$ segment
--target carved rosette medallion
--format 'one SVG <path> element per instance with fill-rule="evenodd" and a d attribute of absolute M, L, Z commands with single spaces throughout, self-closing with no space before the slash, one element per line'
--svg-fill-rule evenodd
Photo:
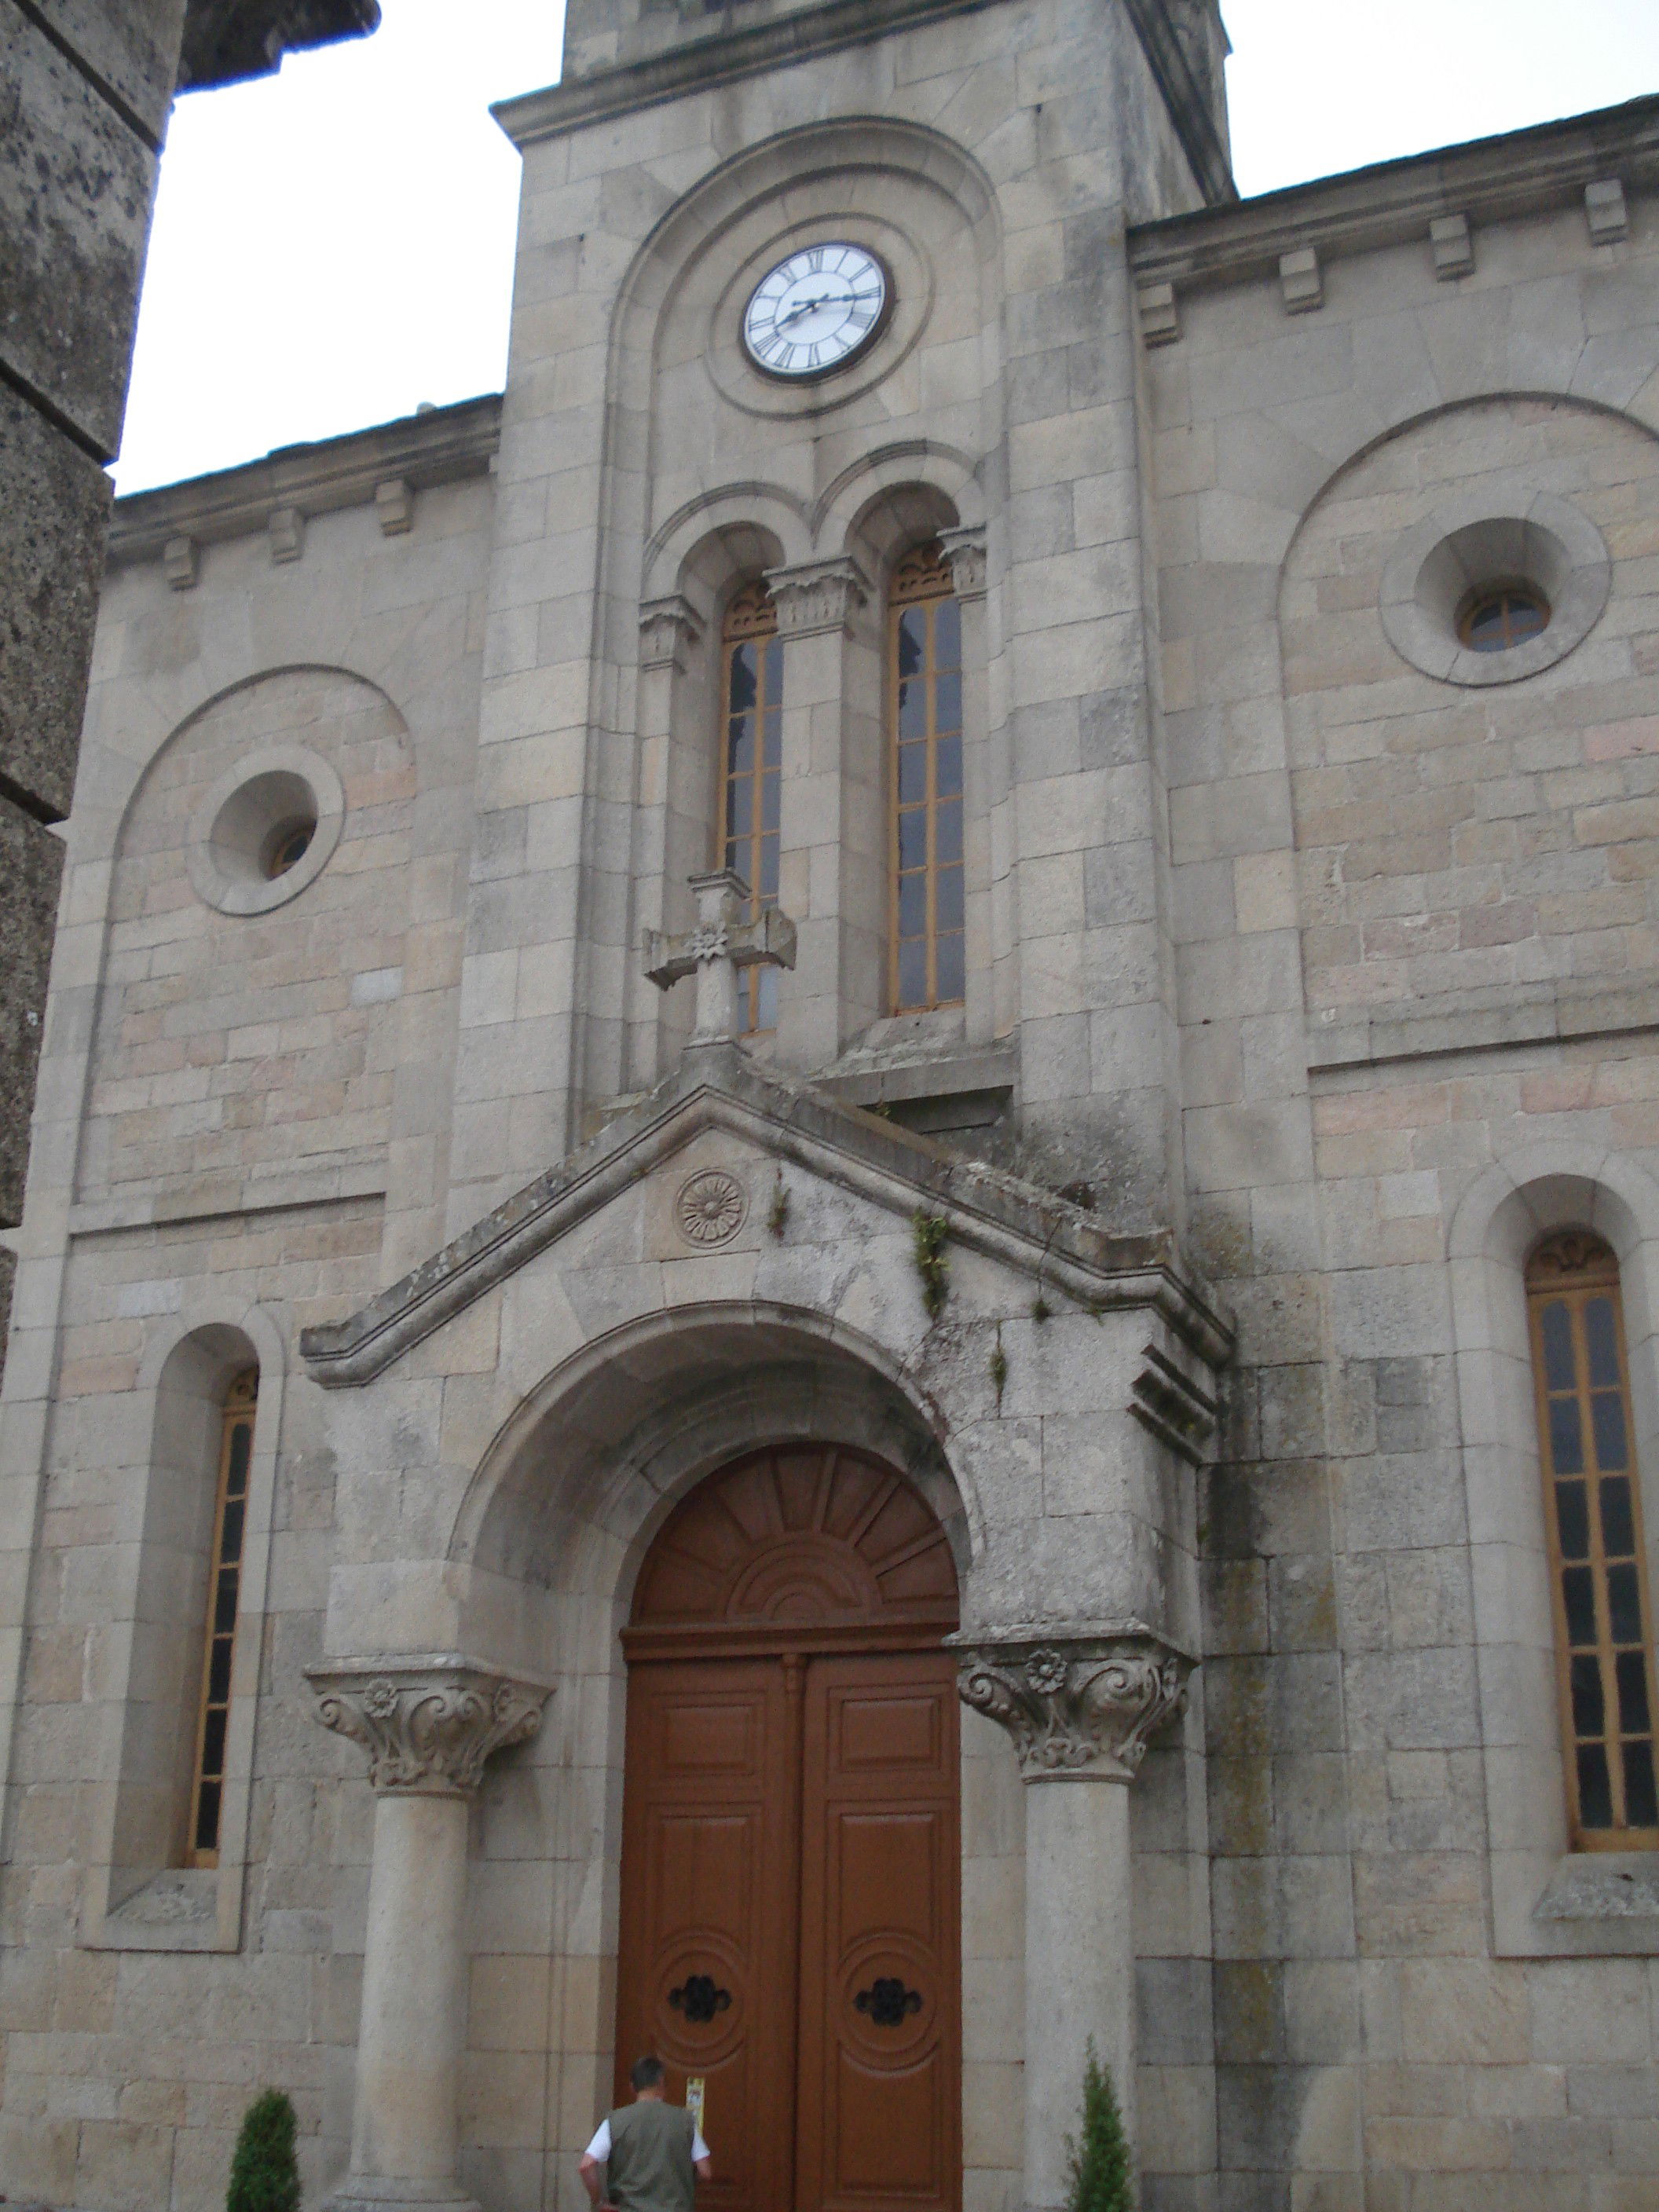
<path fill-rule="evenodd" d="M 963 1650 L 957 1686 L 963 1704 L 1005 1726 L 1013 1739 L 1023 1778 L 1028 1781 L 1096 1778 L 1129 1782 L 1139 1771 L 1150 1738 L 1182 1708 L 1189 1662 L 1152 1637 L 980 1644 Z"/>
<path fill-rule="evenodd" d="M 729 1243 L 743 1227 L 748 1204 L 743 1188 L 734 1176 L 722 1170 L 707 1169 L 692 1175 L 679 1189 L 673 1206 L 676 1225 L 687 1242 L 706 1250 Z"/>
<path fill-rule="evenodd" d="M 460 1659 L 391 1658 L 307 1669 L 317 1702 L 317 1717 L 323 1725 L 361 1745 L 368 1754 L 370 1783 L 377 1794 L 468 1796 L 479 1787 L 486 1761 L 494 1752 L 528 1738 L 538 1730 L 549 1688 Z"/>

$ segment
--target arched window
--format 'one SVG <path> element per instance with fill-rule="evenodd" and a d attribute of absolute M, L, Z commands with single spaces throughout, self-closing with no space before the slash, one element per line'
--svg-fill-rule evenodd
<path fill-rule="evenodd" d="M 252 1369 L 235 1376 L 227 1391 L 222 1427 L 210 1576 L 205 1644 L 189 1816 L 187 1863 L 214 1868 L 218 1863 L 234 1640 L 238 1613 L 258 1371 Z"/>
<path fill-rule="evenodd" d="M 892 819 L 890 990 L 894 1012 L 920 1011 L 962 1003 L 964 996 L 962 623 L 951 574 L 936 540 L 916 549 L 901 562 L 893 575 L 889 604 L 889 670 Z"/>
<path fill-rule="evenodd" d="M 736 870 L 750 886 L 757 907 L 775 906 L 779 890 L 779 843 L 783 659 L 775 605 L 763 581 L 740 587 L 727 607 L 723 630 L 722 669 L 724 866 Z M 771 1031 L 777 1024 L 777 969 L 759 965 L 745 971 L 749 1032 Z"/>
<path fill-rule="evenodd" d="M 1554 1234 L 1534 1251 L 1527 1270 L 1528 1299 L 1552 1576 L 1569 1814 L 1574 1849 L 1659 1848 L 1659 1795 L 1656 1790 L 1654 1719 L 1656 1710 L 1649 1595 L 1617 1259 L 1605 1242 L 1586 1231 Z"/>

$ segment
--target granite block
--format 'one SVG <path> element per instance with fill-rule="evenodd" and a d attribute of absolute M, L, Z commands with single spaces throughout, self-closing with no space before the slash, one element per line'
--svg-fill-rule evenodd
<path fill-rule="evenodd" d="M 0 387 L 0 512 L 6 519 L 0 538 L 0 788 L 43 819 L 59 820 L 70 811 L 103 562 L 103 544 L 111 493 L 107 477 L 82 451 L 9 390 Z"/>

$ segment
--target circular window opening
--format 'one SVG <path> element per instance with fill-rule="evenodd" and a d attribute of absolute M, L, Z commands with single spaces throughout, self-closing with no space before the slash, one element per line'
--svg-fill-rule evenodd
<path fill-rule="evenodd" d="M 192 887 L 204 902 L 224 913 L 243 916 L 268 913 L 302 894 L 325 867 L 340 842 L 344 814 L 344 794 L 337 770 L 323 757 L 295 744 L 262 747 L 229 770 L 203 795 L 192 817 L 185 859 Z"/>
<path fill-rule="evenodd" d="M 263 872 L 267 879 L 276 879 L 288 873 L 303 858 L 313 840 L 316 826 L 314 819 L 299 819 L 279 824 L 267 840 L 263 857 Z"/>
<path fill-rule="evenodd" d="M 231 792 L 219 809 L 209 836 L 212 859 L 226 882 L 264 884 L 289 874 L 308 851 L 316 830 L 319 811 L 315 793 L 306 776 L 289 769 L 273 769 L 254 775 Z"/>
<path fill-rule="evenodd" d="M 1548 627 L 1552 611 L 1549 601 L 1540 589 L 1523 580 L 1511 580 L 1478 586 L 1467 594 L 1457 616 L 1456 629 L 1460 643 L 1475 652 L 1486 654 L 1504 653 L 1541 635 Z"/>
<path fill-rule="evenodd" d="M 1540 492 L 1527 499 L 1520 512 L 1492 512 L 1480 494 L 1443 505 L 1401 537 L 1384 569 L 1378 605 L 1382 628 L 1393 647 L 1408 664 L 1437 680 L 1468 686 L 1503 685 L 1522 680 L 1557 665 L 1588 637 L 1607 608 L 1612 584 L 1612 562 L 1605 543 L 1591 520 L 1564 499 Z"/>

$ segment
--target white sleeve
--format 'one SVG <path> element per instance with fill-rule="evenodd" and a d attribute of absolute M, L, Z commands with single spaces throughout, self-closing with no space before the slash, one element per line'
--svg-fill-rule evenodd
<path fill-rule="evenodd" d="M 611 2135 L 608 2116 L 600 2124 L 586 2148 L 586 2155 L 598 2163 L 605 2163 L 609 2160 L 611 2147 Z"/>
<path fill-rule="evenodd" d="M 694 2127 L 694 2136 L 692 2152 L 694 2161 L 708 2159 L 710 2155 L 708 2146 L 701 2132 Z"/>

